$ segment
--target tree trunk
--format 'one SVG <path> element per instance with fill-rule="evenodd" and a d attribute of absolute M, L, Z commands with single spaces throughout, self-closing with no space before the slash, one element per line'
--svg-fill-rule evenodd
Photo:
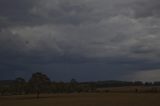
<path fill-rule="evenodd" d="M 40 97 L 40 91 L 38 89 L 37 93 L 37 97 L 35 98 L 39 99 Z"/>

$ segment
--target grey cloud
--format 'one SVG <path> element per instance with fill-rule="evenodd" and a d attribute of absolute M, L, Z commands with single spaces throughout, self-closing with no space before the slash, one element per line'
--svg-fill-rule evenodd
<path fill-rule="evenodd" d="M 7 24 L 12 25 L 12 23 L 15 24 L 23 24 L 26 22 L 24 21 L 28 21 L 31 20 L 32 16 L 30 15 L 29 11 L 32 6 L 33 1 L 31 0 L 13 0 L 15 1 L 11 0 L 1 0 L 0 3 L 0 16 L 8 21 Z M 2 20 L 0 20 L 0 21 L 4 21 Z"/>
<path fill-rule="evenodd" d="M 17 0 L 13 1 L 3 0 L 0 3 L 0 53 L 1 70 L 15 70 L 18 74 L 17 70 L 23 70 L 28 73 L 27 70 L 40 70 L 44 69 L 49 71 L 48 73 L 52 72 L 51 70 L 55 67 L 64 73 L 69 72 L 74 73 L 73 69 L 80 70 L 76 73 L 84 74 L 81 70 L 93 70 L 95 73 L 101 70 L 105 73 L 111 72 L 107 70 L 115 71 L 113 73 L 117 70 L 127 74 L 136 72 L 140 70 L 146 70 L 159 69 L 159 60 L 160 48 L 158 47 L 160 38 L 159 36 L 160 32 L 160 21 L 158 17 L 159 7 L 159 2 L 155 0 L 151 3 L 151 0 L 101 0 L 102 1 L 94 0 L 86 0 L 82 1 L 68 0 L 41 0 L 37 1 L 25 0 Z M 68 69 L 64 72 L 64 68 L 56 66 L 58 64 L 67 65 Z M 96 76 L 96 74 L 92 76 Z"/>
<path fill-rule="evenodd" d="M 160 9 L 160 1 L 156 0 L 146 0 L 142 1 L 138 1 L 136 5 L 133 6 L 136 12 L 136 17 L 153 17 L 151 16 L 159 17 Z"/>
<path fill-rule="evenodd" d="M 90 16 L 93 10 L 92 10 L 93 8 L 84 3 L 86 3 L 86 0 L 82 1 L 78 1 L 70 0 L 67 1 L 63 0 L 47 0 L 45 1 L 41 0 L 37 3 L 38 4 L 34 6 L 32 10 L 32 13 L 41 17 L 45 20 L 56 24 L 69 24 L 78 25 L 84 22 L 88 22 L 92 20 L 91 17 L 93 16 Z"/>

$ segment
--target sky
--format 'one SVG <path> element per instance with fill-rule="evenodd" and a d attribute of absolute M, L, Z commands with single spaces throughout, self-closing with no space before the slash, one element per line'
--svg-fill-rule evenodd
<path fill-rule="evenodd" d="M 73 78 L 77 79 L 79 81 L 115 80 L 122 80 L 133 81 L 137 80 L 148 81 L 155 81 L 160 80 L 160 5 L 160 0 L 0 0 L 0 80 L 13 79 L 17 77 L 21 77 L 28 79 L 31 77 L 32 73 L 39 72 L 47 74 L 52 80 L 59 81 L 68 81 Z"/>

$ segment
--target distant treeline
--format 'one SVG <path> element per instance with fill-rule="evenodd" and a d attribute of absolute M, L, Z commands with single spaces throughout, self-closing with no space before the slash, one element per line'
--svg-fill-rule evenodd
<path fill-rule="evenodd" d="M 55 82 L 51 81 L 47 75 L 38 72 L 31 75 L 33 76 L 27 81 L 24 79 L 20 77 L 15 79 L 16 80 L 6 80 L 0 81 L 0 95 L 15 95 L 32 94 L 37 94 L 37 98 L 38 98 L 40 93 L 64 93 L 89 92 L 97 92 L 97 89 L 102 88 L 116 87 L 133 86 L 160 86 L 160 82 L 145 82 L 145 83 L 141 81 L 130 82 L 124 81 L 105 81 L 87 82 L 79 82 L 72 78 L 70 82 Z"/>

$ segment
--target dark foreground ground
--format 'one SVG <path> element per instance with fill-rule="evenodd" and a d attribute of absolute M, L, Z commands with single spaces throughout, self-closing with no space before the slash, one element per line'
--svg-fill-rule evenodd
<path fill-rule="evenodd" d="M 160 106 L 160 93 L 120 93 L 90 93 L 92 94 L 87 93 L 83 93 L 81 94 L 63 94 L 45 95 L 41 95 L 41 97 L 40 99 L 36 99 L 34 95 L 24 96 L 14 96 L 4 97 L 0 97 L 0 106 Z"/>

